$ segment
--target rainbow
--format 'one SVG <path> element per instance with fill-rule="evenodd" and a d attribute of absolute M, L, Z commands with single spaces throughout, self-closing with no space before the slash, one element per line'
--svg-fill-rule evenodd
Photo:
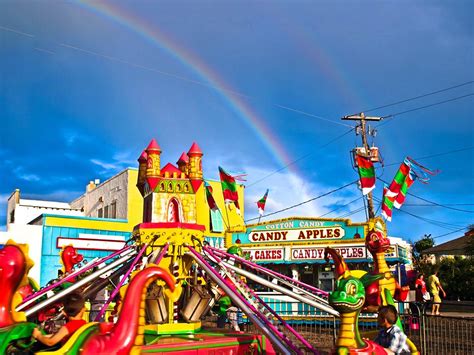
<path fill-rule="evenodd" d="M 184 48 L 180 46 L 161 31 L 153 25 L 143 22 L 143 20 L 113 4 L 102 2 L 94 2 L 90 3 L 85 0 L 78 0 L 77 3 L 82 7 L 97 14 L 105 17 L 129 29 L 160 48 L 191 70 L 218 92 L 219 96 L 233 109 L 249 128 L 253 130 L 256 135 L 279 164 L 283 166 L 288 166 L 288 169 L 298 176 L 299 174 L 292 162 L 294 161 L 286 151 L 276 135 L 272 132 L 265 122 L 248 104 L 244 99 L 245 95 L 240 94 L 233 90 L 217 73 L 207 66 L 204 62 Z M 191 80 L 188 81 L 203 85 L 203 83 Z"/>

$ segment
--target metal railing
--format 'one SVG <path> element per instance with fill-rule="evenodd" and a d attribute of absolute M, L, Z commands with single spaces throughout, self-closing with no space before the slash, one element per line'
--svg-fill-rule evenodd
<path fill-rule="evenodd" d="M 474 318 L 463 317 L 435 316 L 426 315 L 414 304 L 405 303 L 400 317 L 404 326 L 404 330 L 408 337 L 417 347 L 422 355 L 452 355 L 474 354 Z M 339 327 L 339 319 L 331 315 L 322 315 L 319 310 L 308 310 L 297 315 L 291 308 L 287 311 L 277 311 L 281 316 L 314 347 L 323 354 L 331 352 L 334 347 Z M 376 314 L 361 314 L 359 321 L 359 328 L 361 333 L 377 331 Z M 255 334 L 260 333 L 258 329 L 244 317 L 240 326 L 241 331 Z M 217 316 L 207 316 L 203 321 L 203 327 L 216 327 Z M 290 340 L 292 335 L 288 334 Z"/>

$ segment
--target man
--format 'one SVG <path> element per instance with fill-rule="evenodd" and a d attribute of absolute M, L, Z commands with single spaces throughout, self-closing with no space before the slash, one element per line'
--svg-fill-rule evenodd
<path fill-rule="evenodd" d="M 441 302 L 442 302 L 439 293 L 440 289 L 444 297 L 446 297 L 446 293 L 443 288 L 437 275 L 438 275 L 438 271 L 434 271 L 436 272 L 428 278 L 428 285 L 430 292 L 433 296 L 432 313 L 432 315 L 440 315 L 439 311 Z"/>
<path fill-rule="evenodd" d="M 386 354 L 410 354 L 410 351 L 406 341 L 407 337 L 397 325 L 395 324 L 398 317 L 398 313 L 394 305 L 380 306 L 377 320 L 378 324 L 382 329 L 374 340 L 378 344 L 385 348 Z"/>

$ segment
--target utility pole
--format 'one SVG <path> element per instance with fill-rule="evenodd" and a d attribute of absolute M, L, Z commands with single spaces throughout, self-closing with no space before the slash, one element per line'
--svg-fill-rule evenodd
<path fill-rule="evenodd" d="M 342 120 L 360 121 L 360 125 L 356 126 L 356 135 L 360 133 L 362 137 L 362 141 L 366 156 L 370 158 L 371 157 L 370 152 L 369 143 L 368 145 L 367 135 L 375 136 L 376 132 L 375 130 L 370 130 L 370 125 L 367 131 L 366 125 L 366 121 L 379 121 L 383 118 L 381 117 L 365 116 L 364 112 L 359 114 L 357 115 L 350 115 L 342 117 Z M 374 208 L 373 203 L 372 192 L 367 193 L 368 209 L 368 214 L 369 218 L 374 218 L 375 216 Z"/>

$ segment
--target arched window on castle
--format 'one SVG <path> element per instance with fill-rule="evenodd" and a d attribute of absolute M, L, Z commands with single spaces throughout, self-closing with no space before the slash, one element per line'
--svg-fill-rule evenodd
<path fill-rule="evenodd" d="M 176 198 L 172 198 L 169 202 L 167 213 L 167 221 L 170 222 L 180 222 L 179 203 L 177 199 Z"/>

